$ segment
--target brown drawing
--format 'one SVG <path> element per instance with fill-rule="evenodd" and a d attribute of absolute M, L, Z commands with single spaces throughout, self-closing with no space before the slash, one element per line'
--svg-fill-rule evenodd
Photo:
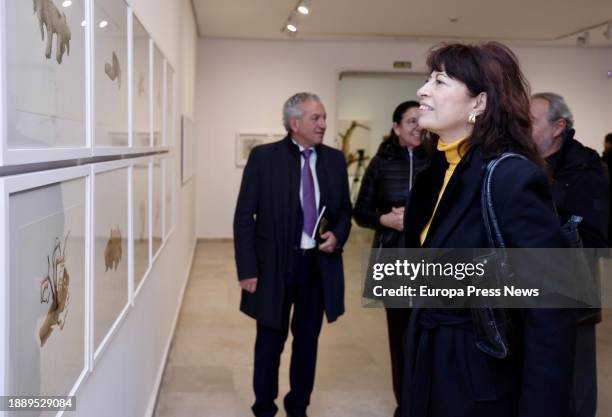
<path fill-rule="evenodd" d="M 41 347 L 45 344 L 53 331 L 53 327 L 58 326 L 61 331 L 64 327 L 68 311 L 68 307 L 70 299 L 69 288 L 69 274 L 66 268 L 66 247 L 68 238 L 70 231 L 65 236 L 62 249 L 62 243 L 57 237 L 50 260 L 47 256 L 48 264 L 48 274 L 42 281 L 40 287 L 40 304 L 46 303 L 50 305 L 46 317 L 39 330 L 39 335 Z"/>
<path fill-rule="evenodd" d="M 33 10 L 38 19 L 41 33 L 42 40 L 45 40 L 44 26 L 47 32 L 47 39 L 45 57 L 50 60 L 52 49 L 53 34 L 57 39 L 56 48 L 56 59 L 59 65 L 62 63 L 62 59 L 64 52 L 70 55 L 70 48 L 71 32 L 67 22 L 65 13 L 61 13 L 53 3 L 52 0 L 33 0 Z"/>
<path fill-rule="evenodd" d="M 141 96 L 145 94 L 145 78 L 143 73 L 139 73 L 138 88 L 138 95 Z"/>
<path fill-rule="evenodd" d="M 105 249 L 105 271 L 112 269 L 117 270 L 118 265 L 122 258 L 122 236 L 118 225 L 116 230 L 111 228 L 111 233 Z"/>
<path fill-rule="evenodd" d="M 116 79 L 118 84 L 118 88 L 121 89 L 121 70 L 118 58 L 115 52 L 113 50 L 112 57 L 112 64 L 108 63 L 105 63 L 105 72 L 109 79 L 113 81 Z"/>
<path fill-rule="evenodd" d="M 356 162 L 360 159 L 359 154 L 350 153 L 350 148 L 351 138 L 356 128 L 362 128 L 369 131 L 370 127 L 367 126 L 356 121 L 352 121 L 350 126 L 349 126 L 344 134 L 338 133 L 341 139 L 342 143 L 342 151 L 345 157 L 347 163 L 347 167 Z M 361 158 L 362 162 L 370 158 L 367 156 L 362 156 Z"/>

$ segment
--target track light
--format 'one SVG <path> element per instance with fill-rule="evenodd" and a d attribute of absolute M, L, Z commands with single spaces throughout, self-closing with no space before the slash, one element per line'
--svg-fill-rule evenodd
<path fill-rule="evenodd" d="M 298 5 L 297 10 L 298 12 L 305 15 L 309 14 L 310 8 L 310 0 L 301 0 L 301 1 Z"/>
<path fill-rule="evenodd" d="M 292 12 L 289 17 L 285 26 L 285 29 L 291 33 L 296 33 L 298 29 L 298 18 L 296 13 Z"/>
<path fill-rule="evenodd" d="M 612 21 L 610 22 L 608 22 L 607 25 L 606 30 L 603 32 L 603 36 L 608 40 L 612 40 Z"/>
<path fill-rule="evenodd" d="M 580 46 L 586 46 L 589 40 L 589 35 L 590 35 L 589 31 L 585 31 L 582 35 L 578 36 L 577 41 L 577 45 Z"/>

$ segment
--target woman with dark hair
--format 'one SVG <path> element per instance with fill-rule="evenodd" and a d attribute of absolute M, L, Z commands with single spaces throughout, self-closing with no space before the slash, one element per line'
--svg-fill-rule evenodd
<path fill-rule="evenodd" d="M 403 244 L 403 214 L 408 195 L 417 175 L 427 165 L 427 157 L 422 147 L 421 131 L 417 122 L 419 103 L 415 101 L 406 101 L 397 106 L 393 114 L 393 125 L 389 135 L 381 144 L 365 172 L 353 213 L 354 218 L 359 225 L 376 231 L 373 243 L 373 248 L 393 248 Z M 386 308 L 387 316 L 393 387 L 398 405 L 401 392 L 401 380 L 403 365 L 403 355 L 402 351 L 403 335 L 409 316 L 409 310 L 398 308 Z M 399 417 L 399 406 L 395 412 L 395 417 Z"/>
<path fill-rule="evenodd" d="M 507 159 L 499 164 L 492 181 L 492 200 L 502 236 L 508 248 L 556 248 L 567 247 L 553 207 L 548 179 L 542 168 L 544 164 L 531 140 L 531 123 L 529 111 L 529 88 L 513 52 L 501 43 L 492 42 L 481 45 L 443 44 L 431 50 L 427 60 L 431 75 L 418 93 L 420 101 L 419 125 L 430 132 L 438 147 L 428 167 L 418 176 L 405 210 L 405 242 L 407 247 L 442 248 L 486 248 L 490 245 L 481 210 L 482 183 L 488 162 L 507 152 L 519 153 L 525 157 Z M 497 355 L 477 344 L 474 330 L 479 324 L 471 309 L 441 309 L 413 308 L 406 335 L 406 363 L 403 382 L 402 417 L 568 417 L 574 357 L 576 316 L 570 309 L 524 309 L 508 310 L 515 336 L 508 354 Z"/>

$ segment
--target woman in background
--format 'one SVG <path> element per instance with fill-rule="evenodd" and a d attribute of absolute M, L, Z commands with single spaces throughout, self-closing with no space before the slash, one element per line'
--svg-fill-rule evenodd
<path fill-rule="evenodd" d="M 403 245 L 403 214 L 408 195 L 417 175 L 427 165 L 427 157 L 422 147 L 421 130 L 417 122 L 419 103 L 415 101 L 406 101 L 397 106 L 393 114 L 393 125 L 389 135 L 382 143 L 366 170 L 362 182 L 354 210 L 354 217 L 358 225 L 376 230 L 373 243 L 373 248 L 394 248 Z M 404 364 L 402 346 L 404 331 L 408 322 L 409 310 L 400 308 L 386 308 L 387 316 L 393 387 L 395 396 L 398 404 L 394 416 L 399 417 L 399 401 L 401 393 L 401 377 Z"/>
<path fill-rule="evenodd" d="M 427 168 L 418 176 L 406 207 L 405 242 L 407 247 L 442 248 L 485 248 L 490 246 L 481 211 L 481 186 L 488 162 L 506 152 L 521 153 L 526 159 L 511 158 L 500 163 L 493 178 L 492 191 L 493 205 L 507 248 L 558 248 L 567 247 L 554 211 L 548 179 L 542 168 L 544 164 L 531 141 L 531 123 L 529 111 L 529 89 L 516 57 L 510 49 L 500 43 L 492 42 L 477 46 L 459 44 L 441 45 L 431 51 L 427 61 L 430 71 L 429 77 L 418 93 L 420 100 L 419 126 L 431 132 L 438 149 Z M 493 356 L 476 346 L 475 325 L 470 309 L 447 309 L 413 308 L 406 335 L 402 406 L 402 417 L 567 417 L 571 390 L 577 316 L 569 309 L 517 309 L 510 311 L 512 325 L 517 336 L 512 342 L 509 355 Z"/>

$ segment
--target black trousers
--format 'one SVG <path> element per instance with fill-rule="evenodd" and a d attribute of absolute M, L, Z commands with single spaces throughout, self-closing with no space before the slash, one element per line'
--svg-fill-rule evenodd
<path fill-rule="evenodd" d="M 281 356 L 290 326 L 293 337 L 290 371 L 290 390 L 284 399 L 285 410 L 292 416 L 304 416 L 314 385 L 318 340 L 322 324 L 324 305 L 321 277 L 317 267 L 316 250 L 296 252 L 296 272 L 286 284 L 282 312 L 282 323 L 280 329 L 273 328 L 257 324 L 253 385 L 256 398 L 252 410 L 256 417 L 273 417 L 279 409 L 274 402 L 278 394 L 278 375 Z"/>
<path fill-rule="evenodd" d="M 411 309 L 407 308 L 386 308 L 389 346 L 390 350 L 391 367 L 393 390 L 396 401 L 396 408 L 394 412 L 394 417 L 400 417 L 400 403 L 402 392 L 402 381 L 404 366 L 404 337 L 410 317 Z"/>

